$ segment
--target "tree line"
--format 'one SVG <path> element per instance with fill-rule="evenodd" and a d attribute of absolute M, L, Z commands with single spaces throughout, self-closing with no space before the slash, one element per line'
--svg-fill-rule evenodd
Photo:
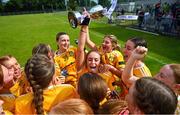
<path fill-rule="evenodd" d="M 0 0 L 0 14 L 4 13 L 13 12 L 31 12 L 36 11 L 45 12 L 49 11 L 48 12 L 63 10 L 78 10 L 78 8 L 83 7 L 90 8 L 98 4 L 102 5 L 104 7 L 109 7 L 111 5 L 110 2 L 112 0 L 98 0 L 98 3 L 95 2 L 91 0 L 8 0 L 7 2 L 3 2 L 3 0 Z M 118 0 L 118 3 L 125 2 L 127 2 L 127 0 L 122 0 Z M 131 0 L 128 0 L 129 1 Z"/>
<path fill-rule="evenodd" d="M 31 11 L 46 11 L 63 10 L 75 10 L 79 7 L 92 7 L 96 5 L 97 5 L 97 3 L 91 0 L 10 0 L 6 2 L 3 2 L 3 0 L 0 0 L 0 13 L 13 12 Z M 98 4 L 100 4 L 104 7 L 106 7 L 110 6 L 110 0 L 98 0 Z"/>

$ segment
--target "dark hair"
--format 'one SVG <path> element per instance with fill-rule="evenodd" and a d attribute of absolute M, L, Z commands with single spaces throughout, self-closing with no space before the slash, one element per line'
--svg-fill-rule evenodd
<path fill-rule="evenodd" d="M 177 104 L 177 98 L 175 94 L 172 90 L 171 88 L 170 88 L 162 82 L 158 80 L 152 78 L 146 77 L 142 77 L 144 78 L 138 79 L 135 83 L 135 87 L 134 85 L 135 90 L 133 93 L 133 95 L 134 99 L 133 99 L 135 104 L 137 105 L 140 110 L 146 114 L 172 114 L 175 112 Z"/>
<path fill-rule="evenodd" d="M 57 42 L 60 38 L 60 36 L 64 35 L 68 35 L 68 34 L 64 32 L 60 32 L 56 34 L 56 40 Z"/>
<path fill-rule="evenodd" d="M 60 36 L 64 35 L 68 35 L 68 34 L 64 32 L 60 32 L 56 34 L 56 42 L 58 42 L 60 38 Z M 57 45 L 58 50 L 59 48 L 59 46 Z"/>
<path fill-rule="evenodd" d="M 135 45 L 134 49 L 135 48 L 138 46 L 142 46 L 146 48 L 147 48 L 147 44 L 146 40 L 138 37 L 133 37 L 135 38 L 128 39 L 135 44 Z"/>
<path fill-rule="evenodd" d="M 93 73 L 86 73 L 82 75 L 79 80 L 78 85 L 78 92 L 80 96 L 80 98 L 84 100 L 90 105 L 94 112 L 95 113 L 97 113 L 97 111 L 99 108 L 99 103 L 106 97 L 107 91 L 108 86 L 107 85 L 103 78 L 97 74 Z"/>
<path fill-rule="evenodd" d="M 32 56 L 27 62 L 25 66 L 25 72 L 28 80 L 33 90 L 34 98 L 34 102 L 37 114 L 44 114 L 43 103 L 43 89 L 47 88 L 48 86 L 52 80 L 53 76 L 55 72 L 55 68 L 53 63 L 47 58 L 47 56 L 39 54 L 35 54 L 37 55 Z"/>
<path fill-rule="evenodd" d="M 55 106 L 51 109 L 50 114 L 82 114 L 80 115 L 87 114 L 93 114 L 93 112 L 91 108 L 84 100 L 78 99 L 69 99 L 67 100 L 66 100 L 62 102 L 61 102 Z"/>
<path fill-rule="evenodd" d="M 39 44 L 33 48 L 32 53 L 32 55 L 39 54 L 45 55 L 49 58 L 48 54 L 49 52 L 53 53 L 53 51 L 50 47 L 50 46 L 46 44 L 41 43 Z"/>

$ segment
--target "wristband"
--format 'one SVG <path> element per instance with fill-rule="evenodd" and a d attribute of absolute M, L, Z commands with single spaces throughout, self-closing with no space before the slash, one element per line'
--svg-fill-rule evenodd
<path fill-rule="evenodd" d="M 82 25 L 89 25 L 90 19 L 89 17 L 85 17 L 81 24 Z"/>

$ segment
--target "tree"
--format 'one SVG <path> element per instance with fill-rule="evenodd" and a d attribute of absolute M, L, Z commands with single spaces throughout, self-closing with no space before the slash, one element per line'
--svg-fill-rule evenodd
<path fill-rule="evenodd" d="M 3 8 L 5 9 L 3 11 L 7 12 L 24 11 L 52 11 L 55 9 L 55 10 L 60 9 L 66 9 L 65 2 L 64 0 L 10 0 L 3 6 L 5 7 L 3 7 L 2 0 L 0 0 L 0 11 L 2 11 L 2 7 Z M 79 2 L 79 0 L 69 0 L 71 4 L 70 5 L 71 8 L 74 9 L 75 9 L 77 5 Z"/>
<path fill-rule="evenodd" d="M 21 0 L 9 0 L 5 5 L 5 11 L 8 12 L 20 11 L 21 7 L 22 9 Z"/>
<path fill-rule="evenodd" d="M 2 0 L 0 0 L 0 13 L 2 13 L 3 9 L 3 5 Z"/>
<path fill-rule="evenodd" d="M 58 8 L 61 9 L 66 9 L 65 1 L 61 0 L 59 0 L 58 4 Z"/>
<path fill-rule="evenodd" d="M 117 3 L 128 2 L 130 1 L 128 0 L 118 0 Z"/>
<path fill-rule="evenodd" d="M 82 7 L 86 6 L 86 0 L 80 0 L 80 6 Z"/>
<path fill-rule="evenodd" d="M 75 11 L 77 6 L 77 1 L 75 0 L 69 0 L 68 5 L 70 10 L 71 10 Z"/>
<path fill-rule="evenodd" d="M 91 7 L 98 5 L 97 4 L 96 2 L 92 1 L 91 2 Z"/>
<path fill-rule="evenodd" d="M 110 1 L 108 0 L 99 0 L 99 4 L 103 6 L 104 7 L 109 7 L 110 5 Z"/>

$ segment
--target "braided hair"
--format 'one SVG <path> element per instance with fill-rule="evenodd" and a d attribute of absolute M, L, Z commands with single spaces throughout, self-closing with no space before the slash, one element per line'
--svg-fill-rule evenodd
<path fill-rule="evenodd" d="M 52 80 L 53 76 L 55 72 L 54 64 L 47 58 L 47 56 L 39 54 L 35 54 L 37 55 L 32 56 L 27 62 L 25 66 L 25 72 L 28 80 L 33 90 L 34 97 L 33 101 L 35 105 L 37 115 L 38 114 L 44 114 L 43 103 L 43 89 L 47 88 L 50 83 Z"/>

